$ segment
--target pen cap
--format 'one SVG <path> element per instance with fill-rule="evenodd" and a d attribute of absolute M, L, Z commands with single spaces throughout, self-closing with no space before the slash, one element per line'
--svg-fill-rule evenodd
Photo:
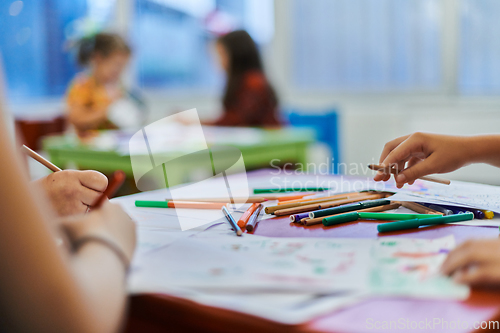
<path fill-rule="evenodd" d="M 293 222 L 298 222 L 304 218 L 308 218 L 309 216 L 309 212 L 305 212 L 307 213 L 296 214 L 290 215 L 290 221 Z"/>
<path fill-rule="evenodd" d="M 342 223 L 355 221 L 358 220 L 359 216 L 358 212 L 353 212 L 349 213 L 341 214 L 340 215 L 324 218 L 322 222 L 324 226 L 330 226 Z"/>
<path fill-rule="evenodd" d="M 169 208 L 168 203 L 168 201 L 152 201 L 136 200 L 135 202 L 135 206 L 137 207 L 156 208 Z"/>

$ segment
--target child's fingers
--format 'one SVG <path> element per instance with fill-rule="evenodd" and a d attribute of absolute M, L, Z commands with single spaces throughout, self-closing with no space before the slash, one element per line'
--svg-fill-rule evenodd
<path fill-rule="evenodd" d="M 487 247 L 480 241 L 468 241 L 460 245 L 456 248 L 448 255 L 441 268 L 441 272 L 446 275 L 450 275 L 450 274 L 467 266 L 473 263 L 477 263 L 486 261 L 490 258 L 491 254 Z"/>
<path fill-rule="evenodd" d="M 377 171 L 377 172 L 374 177 L 374 180 L 377 181 L 381 181 L 385 179 L 387 175 L 384 173 L 380 171 Z"/>
<path fill-rule="evenodd" d="M 422 142 L 411 137 L 402 142 L 396 147 L 390 151 L 385 159 L 381 163 L 382 165 L 387 166 L 393 166 L 397 165 L 402 162 L 406 162 L 408 160 L 413 156 L 422 155 Z"/>
<path fill-rule="evenodd" d="M 454 281 L 458 283 L 472 285 L 489 285 L 498 284 L 500 281 L 500 269 L 498 265 L 490 264 L 485 265 L 475 265 L 465 269 L 459 270 L 453 277 Z"/>
<path fill-rule="evenodd" d="M 407 168 L 409 168 L 413 166 L 422 161 L 422 160 L 416 157 L 411 157 L 409 161 L 408 160 Z M 415 181 L 409 181 L 408 183 L 409 185 L 413 185 Z"/>
<path fill-rule="evenodd" d="M 414 156 L 412 156 L 409 160 L 407 166 L 407 168 L 411 167 L 417 164 L 422 161 L 421 159 Z"/>
<path fill-rule="evenodd" d="M 435 169 L 438 164 L 438 160 L 439 158 L 434 155 L 430 155 L 428 158 L 415 165 L 404 170 L 396 176 L 396 183 L 406 183 L 413 182 L 417 179 L 426 175 L 430 174 L 435 173 Z"/>
<path fill-rule="evenodd" d="M 385 173 L 382 171 L 378 171 L 374 177 L 374 180 L 377 181 L 387 181 L 391 178 L 391 174 L 389 173 Z"/>
<path fill-rule="evenodd" d="M 379 161 L 379 163 L 382 163 L 393 150 L 397 147 L 410 136 L 408 135 L 406 135 L 393 140 L 385 144 L 383 151 L 381 154 Z"/>

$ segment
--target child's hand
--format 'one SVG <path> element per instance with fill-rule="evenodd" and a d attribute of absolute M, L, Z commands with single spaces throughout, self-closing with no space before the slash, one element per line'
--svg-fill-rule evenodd
<path fill-rule="evenodd" d="M 413 184 L 414 181 L 420 177 L 435 173 L 444 173 L 453 171 L 465 165 L 468 161 L 469 138 L 463 137 L 441 135 L 422 133 L 418 132 L 410 135 L 401 137 L 387 143 L 385 146 L 380 158 L 380 165 L 396 167 L 399 170 L 404 170 L 398 174 L 395 178 L 398 188 L 402 188 L 405 183 Z M 390 179 L 390 174 L 379 171 L 373 179 L 377 181 L 386 181 Z"/>
<path fill-rule="evenodd" d="M 67 218 L 61 223 L 63 229 L 71 242 L 74 243 L 85 237 L 91 236 L 95 236 L 109 240 L 118 246 L 123 251 L 129 263 L 131 261 L 136 244 L 136 235 L 135 224 L 132 220 L 119 205 L 106 202 L 99 208 L 94 210 L 86 215 Z"/>
<path fill-rule="evenodd" d="M 493 239 L 491 240 L 478 240 L 468 241 L 462 244 L 452 251 L 448 256 L 441 268 L 441 272 L 446 275 L 453 275 L 453 279 L 459 283 L 474 285 L 495 285 L 500 286 L 500 239 Z"/>
<path fill-rule="evenodd" d="M 107 177 L 96 171 L 89 171 L 64 170 L 53 173 L 48 176 L 35 181 L 44 191 L 47 195 L 56 211 L 59 216 L 64 216 L 82 213 L 86 212 L 88 207 L 99 197 L 106 188 L 108 183 Z"/>

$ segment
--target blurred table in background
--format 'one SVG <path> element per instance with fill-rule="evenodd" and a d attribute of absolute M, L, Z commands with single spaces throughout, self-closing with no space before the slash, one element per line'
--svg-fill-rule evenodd
<path fill-rule="evenodd" d="M 242 153 L 247 171 L 265 167 L 282 166 L 286 163 L 307 163 L 307 154 L 308 146 L 315 142 L 315 131 L 307 128 L 296 128 L 290 127 L 279 129 L 238 128 L 220 127 L 204 127 L 205 137 L 208 147 L 219 146 L 229 146 L 238 148 Z M 133 174 L 128 144 L 133 133 L 118 131 L 104 131 L 87 143 L 82 143 L 74 134 L 58 135 L 45 137 L 42 142 L 42 147 L 49 155 L 51 161 L 61 168 L 74 167 L 81 169 L 90 169 L 109 174 L 119 169 L 124 171 L 132 179 Z M 170 149 L 175 154 L 179 153 L 176 144 L 164 143 L 165 148 L 164 155 L 169 154 Z M 182 180 L 184 182 L 192 181 L 193 170 L 187 168 Z"/>

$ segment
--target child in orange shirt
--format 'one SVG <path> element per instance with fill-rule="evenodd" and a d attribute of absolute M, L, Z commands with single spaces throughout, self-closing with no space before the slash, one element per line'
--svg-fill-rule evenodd
<path fill-rule="evenodd" d="M 109 129 L 117 129 L 116 125 L 111 122 L 108 117 L 108 110 L 110 105 L 123 96 L 123 90 L 120 83 L 120 76 L 129 62 L 131 51 L 124 39 L 115 34 L 99 33 L 92 37 L 82 39 L 79 46 L 78 61 L 81 65 L 90 67 L 88 71 L 77 76 L 73 81 L 67 93 L 68 120 L 75 128 L 79 137 L 86 137 L 91 130 Z"/>

